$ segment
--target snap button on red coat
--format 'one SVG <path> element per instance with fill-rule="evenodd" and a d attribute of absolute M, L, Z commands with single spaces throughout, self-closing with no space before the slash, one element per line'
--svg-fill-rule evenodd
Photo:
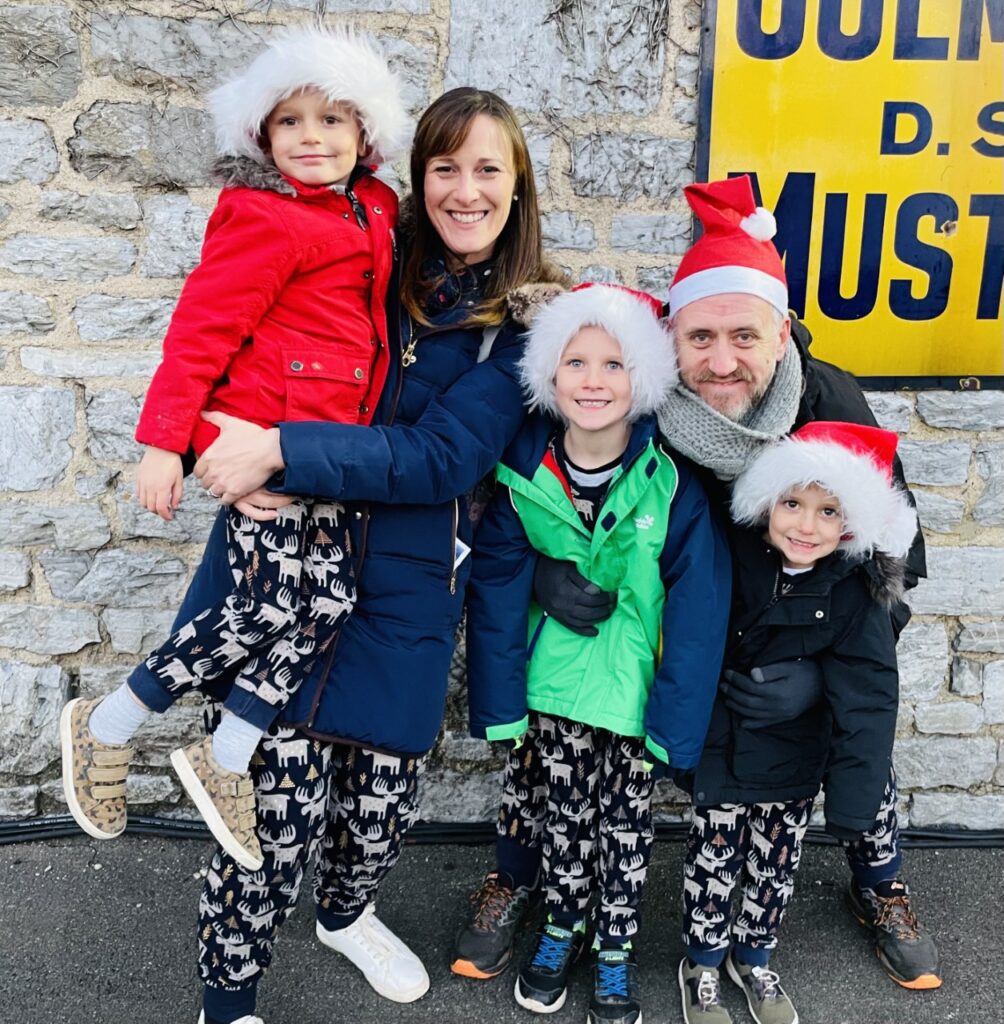
<path fill-rule="evenodd" d="M 289 365 L 292 371 L 298 372 L 302 370 L 303 366 L 302 362 L 295 360 Z"/>
<path fill-rule="evenodd" d="M 364 375 L 364 371 L 360 368 L 356 368 L 354 371 L 354 377 L 358 380 L 362 379 Z"/>
<path fill-rule="evenodd" d="M 363 272 L 363 275 L 364 279 L 368 280 L 372 278 L 372 272 L 367 270 Z"/>
<path fill-rule="evenodd" d="M 374 206 L 373 209 L 373 213 L 377 214 L 378 215 L 382 214 L 382 208 L 379 206 Z"/>
<path fill-rule="evenodd" d="M 369 411 L 369 406 L 365 403 L 361 403 L 359 406 L 359 412 L 362 414 L 367 414 Z"/>

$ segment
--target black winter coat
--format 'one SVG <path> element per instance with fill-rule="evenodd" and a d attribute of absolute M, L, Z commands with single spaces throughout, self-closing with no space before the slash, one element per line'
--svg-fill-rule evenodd
<path fill-rule="evenodd" d="M 754 667 L 806 657 L 816 661 L 824 679 L 824 700 L 798 718 L 755 730 L 746 729 L 718 696 L 702 757 L 695 776 L 694 801 L 700 805 L 778 801 L 814 796 L 825 776 L 827 823 L 844 832 L 862 833 L 873 826 L 888 777 L 898 706 L 898 683 L 894 633 L 888 607 L 902 595 L 903 563 L 889 558 L 849 559 L 838 552 L 820 561 L 810 573 L 785 577 L 780 556 L 756 529 L 733 529 L 733 602 L 724 667 L 748 674 Z"/>

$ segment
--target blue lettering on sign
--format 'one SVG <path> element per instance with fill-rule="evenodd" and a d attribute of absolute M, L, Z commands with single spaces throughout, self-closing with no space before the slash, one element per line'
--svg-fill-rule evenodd
<path fill-rule="evenodd" d="M 921 0 L 899 0 L 897 14 L 894 48 L 894 60 L 947 60 L 949 49 L 949 41 L 947 37 L 919 37 L 919 21 Z"/>
<path fill-rule="evenodd" d="M 886 101 L 883 106 L 883 113 L 881 131 L 880 155 L 911 155 L 921 152 L 930 141 L 933 129 L 933 122 L 930 114 L 922 104 L 910 101 Z M 900 116 L 913 118 L 915 132 L 913 138 L 899 142 L 895 141 Z"/>
<path fill-rule="evenodd" d="M 864 59 L 875 51 L 880 41 L 882 28 L 883 0 L 861 0 L 859 24 L 855 33 L 848 35 L 842 32 L 841 21 L 844 0 L 829 0 L 820 4 L 817 32 L 818 43 L 821 51 L 836 60 L 853 61 Z"/>
<path fill-rule="evenodd" d="M 749 56 L 756 59 L 772 60 L 783 59 L 795 53 L 802 43 L 805 22 L 806 0 L 782 0 L 780 26 L 776 33 L 764 33 L 762 26 L 763 0 L 739 0 L 736 31 L 739 47 Z"/>
<path fill-rule="evenodd" d="M 824 315 L 836 320 L 855 320 L 868 315 L 874 308 L 877 295 L 885 212 L 888 196 L 881 194 L 866 194 L 864 219 L 857 285 L 853 294 L 848 297 L 842 295 L 840 289 L 845 247 L 848 193 L 827 194 L 825 201 L 818 299 L 820 308 Z"/>
<path fill-rule="evenodd" d="M 988 220 L 987 241 L 977 307 L 977 319 L 995 320 L 1000 316 L 1004 278 L 1004 195 L 979 194 L 971 196 L 969 212 L 974 216 L 986 216 Z"/>
<path fill-rule="evenodd" d="M 936 226 L 957 221 L 959 214 L 958 204 L 950 197 L 939 193 L 920 193 L 907 197 L 901 205 L 897 214 L 894 238 L 894 252 L 902 262 L 927 274 L 930 283 L 924 296 L 915 297 L 912 292 L 912 282 L 906 279 L 893 279 L 890 284 L 889 301 L 891 312 L 901 319 L 909 321 L 931 320 L 941 315 L 947 307 L 953 266 L 952 258 L 946 251 L 919 240 L 917 230 L 921 220 L 929 217 L 933 219 Z"/>
<path fill-rule="evenodd" d="M 977 118 L 978 125 L 985 133 L 1004 137 L 1004 101 L 998 101 L 989 104 L 980 111 Z M 984 139 L 979 139 L 972 144 L 972 148 L 982 155 L 992 157 L 1004 157 L 1004 142 L 995 145 Z"/>
<path fill-rule="evenodd" d="M 960 25 L 960 31 L 956 55 L 958 60 L 979 60 L 984 12 L 989 23 L 991 42 L 1004 42 L 1004 0 L 963 0 Z"/>

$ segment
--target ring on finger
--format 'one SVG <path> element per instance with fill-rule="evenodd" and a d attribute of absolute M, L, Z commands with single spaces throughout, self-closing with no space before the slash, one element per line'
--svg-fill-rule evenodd
<path fill-rule="evenodd" d="M 209 495 L 218 500 L 221 496 L 220 494 L 217 494 L 211 487 L 207 489 Z"/>

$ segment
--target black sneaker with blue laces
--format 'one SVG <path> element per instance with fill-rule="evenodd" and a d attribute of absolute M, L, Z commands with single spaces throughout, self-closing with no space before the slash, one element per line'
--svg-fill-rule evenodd
<path fill-rule="evenodd" d="M 594 990 L 587 1016 L 587 1024 L 642 1024 L 642 1014 L 638 995 L 637 968 L 629 949 L 600 949 L 597 953 L 594 980 Z"/>
<path fill-rule="evenodd" d="M 584 940 L 584 929 L 569 930 L 547 921 L 538 932 L 536 948 L 530 960 L 520 971 L 516 981 L 514 993 L 517 1003 L 522 1007 L 533 1012 L 546 1014 L 556 1012 L 564 1005 L 567 994 L 567 981 L 572 965 L 582 951 Z"/>

